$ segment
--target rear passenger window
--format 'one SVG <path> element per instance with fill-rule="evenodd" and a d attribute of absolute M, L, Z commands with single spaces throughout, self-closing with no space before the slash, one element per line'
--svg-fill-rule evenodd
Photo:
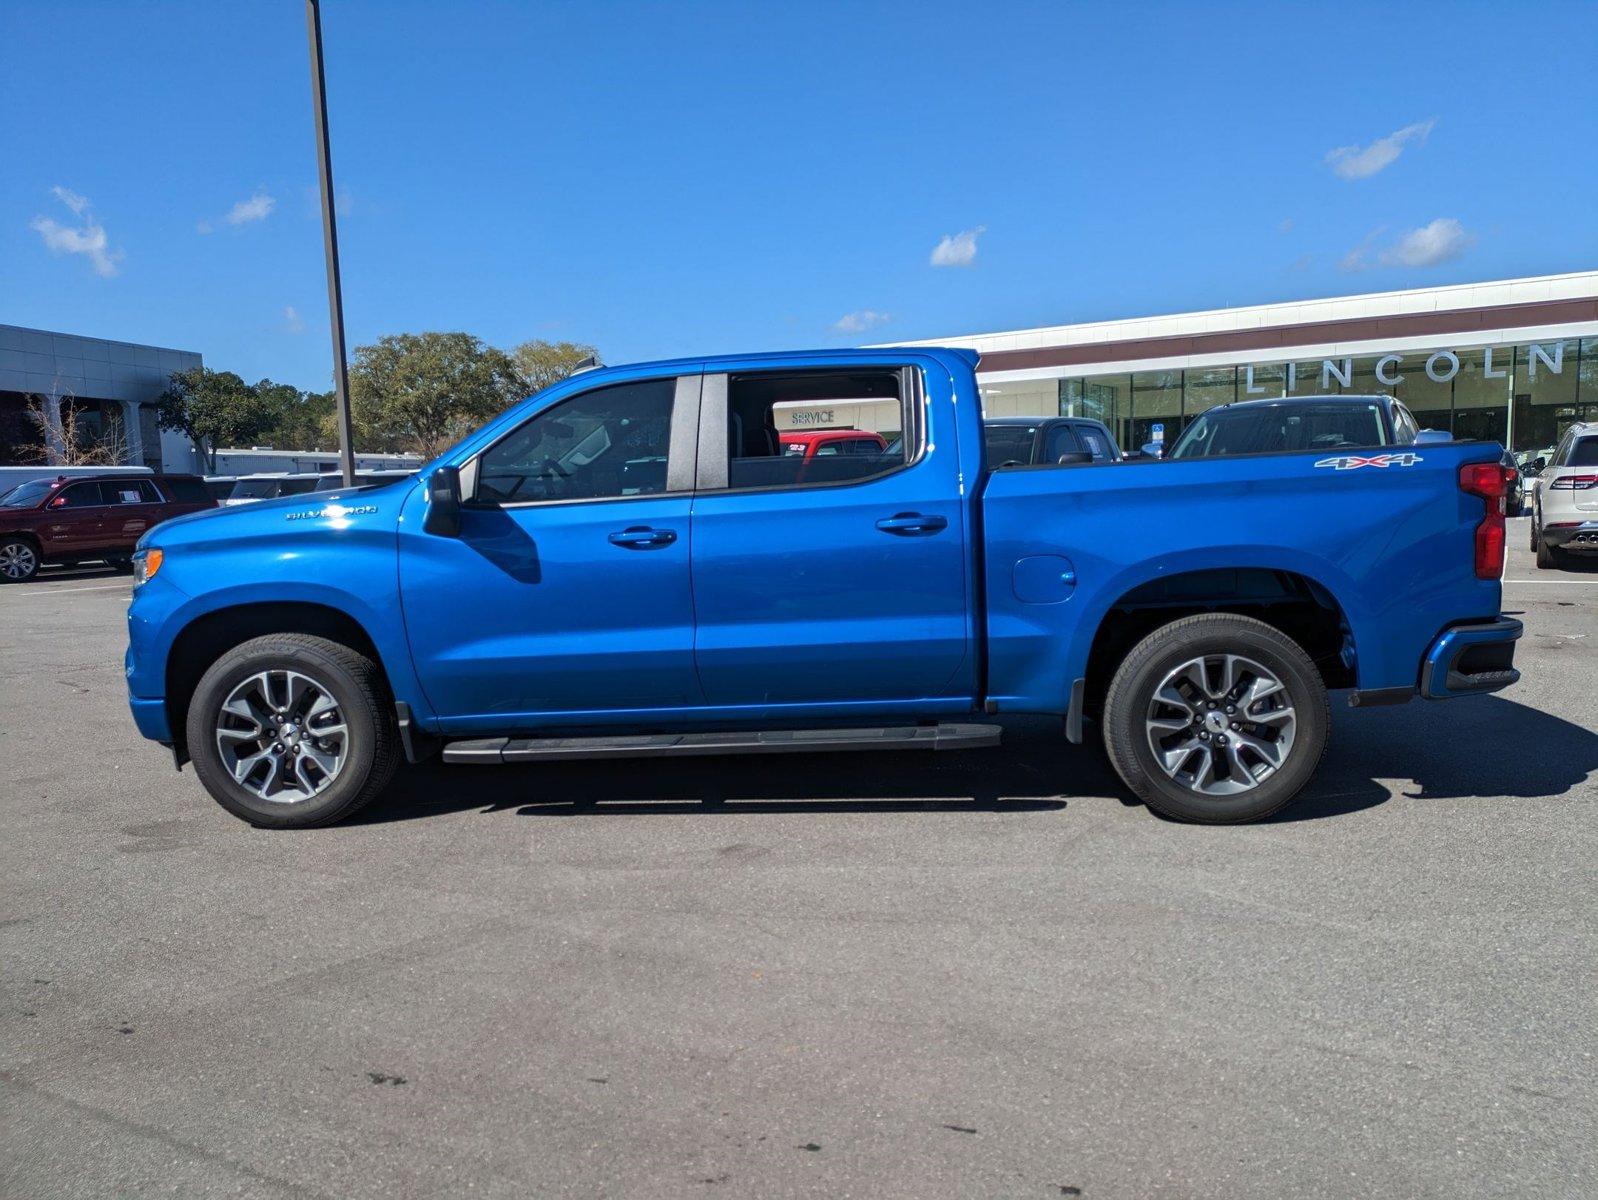
<path fill-rule="evenodd" d="M 160 497 L 151 483 L 141 480 L 119 480 L 102 482 L 101 487 L 105 502 L 109 504 L 148 504 L 160 502 Z"/>
<path fill-rule="evenodd" d="M 1086 429 L 1079 429 L 1079 435 L 1086 450 L 1093 455 L 1095 460 L 1104 460 L 1109 458 L 1108 450 L 1102 438 L 1096 433 Z"/>
<path fill-rule="evenodd" d="M 900 371 L 886 369 L 734 375 L 728 379 L 728 488 L 743 489 L 847 483 L 875 477 L 902 467 L 913 457 L 915 439 L 903 436 L 909 409 Z M 785 448 L 783 436 L 830 429 L 857 430 L 866 435 L 821 443 L 812 456 L 796 451 L 792 440 Z"/>

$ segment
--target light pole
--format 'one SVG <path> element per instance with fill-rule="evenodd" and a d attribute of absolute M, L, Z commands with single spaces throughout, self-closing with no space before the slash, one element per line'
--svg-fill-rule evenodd
<path fill-rule="evenodd" d="M 311 77 L 317 141 L 322 215 L 334 367 L 336 414 L 339 432 L 342 479 L 345 486 L 353 486 L 355 470 L 352 421 L 349 400 L 341 289 L 323 64 L 321 26 L 318 0 L 305 0 L 311 65 Z"/>

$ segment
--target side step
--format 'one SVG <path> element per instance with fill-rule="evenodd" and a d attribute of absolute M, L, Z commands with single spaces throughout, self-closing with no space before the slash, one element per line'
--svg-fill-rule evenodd
<path fill-rule="evenodd" d="M 703 732 L 583 737 L 495 738 L 455 741 L 445 746 L 441 755 L 446 762 L 488 764 L 562 760 L 705 755 L 784 753 L 857 750 L 968 749 L 997 746 L 1002 732 L 1000 726 L 969 724 L 940 724 L 925 726 L 736 732 Z"/>

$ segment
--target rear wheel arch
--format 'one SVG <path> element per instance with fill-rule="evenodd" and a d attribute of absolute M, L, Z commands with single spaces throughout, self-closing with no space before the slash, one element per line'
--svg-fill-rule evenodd
<path fill-rule="evenodd" d="M 1089 714 L 1098 714 L 1112 678 L 1124 658 L 1137 643 L 1162 626 L 1201 613 L 1232 613 L 1257 619 L 1287 635 L 1311 657 L 1327 689 L 1357 687 L 1357 666 L 1353 629 L 1346 610 L 1329 587 L 1300 571 L 1257 566 L 1198 569 L 1148 580 L 1128 589 L 1107 608 L 1095 631 L 1087 659 L 1084 707 Z"/>
<path fill-rule="evenodd" d="M 186 732 L 188 708 L 197 684 L 211 665 L 230 650 L 255 638 L 271 634 L 299 634 L 322 638 L 347 647 L 375 664 L 392 699 L 391 677 L 372 637 L 357 619 L 340 609 L 312 602 L 258 602 L 224 608 L 200 615 L 176 635 L 166 657 L 165 695 L 168 719 L 178 755 L 187 759 Z"/>

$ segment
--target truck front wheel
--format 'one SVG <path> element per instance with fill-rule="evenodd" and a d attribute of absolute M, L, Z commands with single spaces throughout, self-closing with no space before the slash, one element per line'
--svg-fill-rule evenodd
<path fill-rule="evenodd" d="M 1297 643 L 1264 622 L 1233 614 L 1199 614 L 1160 627 L 1137 644 L 1124 659 L 1110 684 L 1104 707 L 1104 736 L 1108 755 L 1121 778 L 1152 810 L 1171 818 L 1203 823 L 1238 823 L 1263 819 L 1286 805 L 1310 781 L 1324 752 L 1330 724 L 1327 691 L 1315 665 Z"/>
<path fill-rule="evenodd" d="M 301 828 L 337 822 L 373 799 L 389 783 L 399 758 L 398 738 L 386 702 L 387 692 L 381 672 L 370 659 L 339 643 L 308 635 L 285 633 L 257 637 L 226 652 L 204 673 L 191 698 L 186 725 L 188 751 L 203 786 L 224 808 L 254 825 L 273 828 Z"/>

